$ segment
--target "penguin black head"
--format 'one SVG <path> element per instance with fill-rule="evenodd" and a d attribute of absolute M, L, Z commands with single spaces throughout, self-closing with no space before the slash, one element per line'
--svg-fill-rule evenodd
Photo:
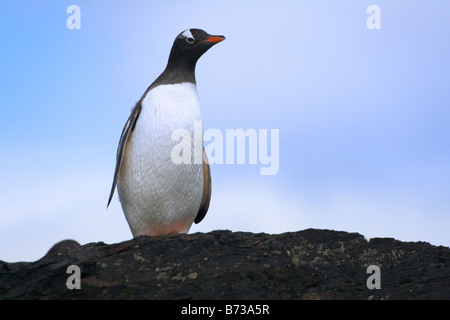
<path fill-rule="evenodd" d="M 225 36 L 213 36 L 200 29 L 187 29 L 178 35 L 175 40 L 172 47 L 166 68 L 163 72 L 151 85 L 148 90 L 160 85 L 167 84 L 173 84 L 185 82 L 196 83 L 195 78 L 195 67 L 198 60 L 207 50 L 216 44 L 224 40 Z"/>
<path fill-rule="evenodd" d="M 200 29 L 187 29 L 177 36 L 173 44 L 169 58 L 169 63 L 180 64 L 187 64 L 194 68 L 199 58 L 210 48 L 214 45 L 224 40 L 225 36 L 213 36 Z"/>

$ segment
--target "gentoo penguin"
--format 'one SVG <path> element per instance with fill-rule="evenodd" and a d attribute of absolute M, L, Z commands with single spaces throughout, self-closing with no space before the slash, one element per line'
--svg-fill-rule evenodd
<path fill-rule="evenodd" d="M 146 235 L 163 235 L 173 233 L 187 233 L 193 222 L 199 223 L 207 213 L 211 194 L 211 179 L 208 161 L 203 148 L 203 163 L 178 163 L 173 161 L 172 154 L 174 147 L 178 141 L 172 137 L 175 130 L 187 130 L 193 138 L 195 122 L 201 121 L 201 110 L 196 88 L 195 67 L 198 60 L 210 47 L 226 39 L 222 36 L 213 36 L 200 29 L 188 29 L 179 34 L 174 41 L 166 68 L 162 73 L 148 88 L 132 110 L 122 132 L 117 150 L 116 167 L 107 207 L 110 203 L 117 185 L 121 205 L 133 236 Z"/>

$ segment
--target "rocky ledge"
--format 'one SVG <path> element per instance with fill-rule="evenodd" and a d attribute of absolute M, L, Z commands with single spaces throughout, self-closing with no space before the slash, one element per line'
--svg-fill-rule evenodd
<path fill-rule="evenodd" d="M 403 242 L 388 238 L 377 238 L 367 241 L 361 234 L 323 230 L 309 229 L 302 231 L 272 235 L 224 231 L 154 237 L 143 236 L 117 244 L 91 243 L 82 246 L 72 240 L 66 240 L 57 244 L 40 260 L 33 262 L 8 263 L 0 261 L 0 299 L 450 299 L 450 248 L 421 242 Z"/>

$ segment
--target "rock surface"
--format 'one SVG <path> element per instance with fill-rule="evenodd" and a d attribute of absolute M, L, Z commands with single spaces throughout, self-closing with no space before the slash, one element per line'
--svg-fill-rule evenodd
<path fill-rule="evenodd" d="M 82 246 L 72 240 L 63 241 L 54 246 L 43 258 L 34 262 L 7 263 L 0 261 L 0 299 L 450 299 L 450 248 L 421 242 L 402 242 L 388 238 L 377 238 L 367 241 L 361 234 L 323 230 L 309 229 L 303 231 L 272 235 L 225 231 L 156 237 L 142 237 L 116 244 L 90 243 Z M 68 289 L 65 282 L 73 275 L 66 271 L 70 265 L 79 266 L 81 273 L 80 281 L 81 289 Z M 379 267 L 381 289 L 368 289 L 366 283 L 371 274 L 366 271 L 371 264 Z"/>

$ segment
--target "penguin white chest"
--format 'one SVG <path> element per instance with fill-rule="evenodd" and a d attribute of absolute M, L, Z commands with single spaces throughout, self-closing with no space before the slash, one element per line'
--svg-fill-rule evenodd
<path fill-rule="evenodd" d="M 198 212 L 202 198 L 203 186 L 203 169 L 201 164 L 195 164 L 193 160 L 191 164 L 175 164 L 171 157 L 173 148 L 180 142 L 172 140 L 172 134 L 179 129 L 187 130 L 192 138 L 194 134 L 194 121 L 201 121 L 201 111 L 195 84 L 189 83 L 182 83 L 169 85 L 160 85 L 149 91 L 142 102 L 142 109 L 124 153 L 117 184 L 121 204 L 127 220 L 134 236 L 142 234 L 163 234 L 188 231 Z"/>

